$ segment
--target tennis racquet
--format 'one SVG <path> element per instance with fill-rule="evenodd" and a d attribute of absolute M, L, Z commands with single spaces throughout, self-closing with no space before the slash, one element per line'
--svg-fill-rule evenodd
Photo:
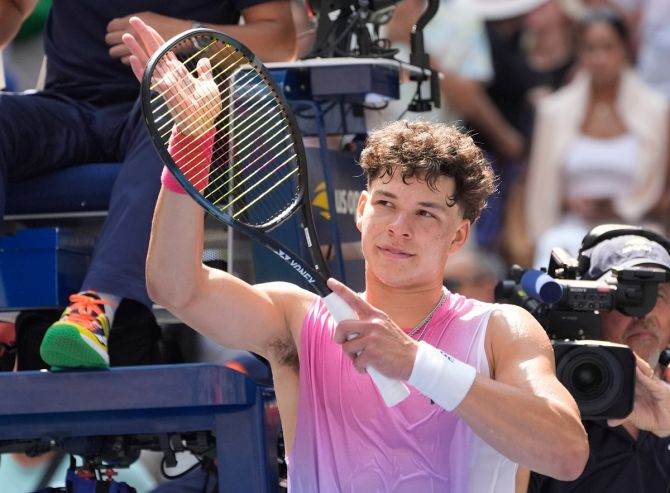
<path fill-rule="evenodd" d="M 310 205 L 306 158 L 301 136 L 290 108 L 265 67 L 248 48 L 232 38 L 208 29 L 193 29 L 173 38 L 152 55 L 143 75 L 141 93 L 144 116 L 153 142 L 166 166 L 186 192 L 210 214 L 232 228 L 259 241 L 295 270 L 324 300 L 336 321 L 355 318 L 355 313 L 344 301 L 327 287 L 326 281 L 330 275 L 319 246 Z M 267 233 L 298 213 L 304 243 L 311 259 L 306 261 Z M 388 378 L 371 368 L 367 368 L 388 407 L 393 406 L 409 395 L 409 389 L 400 381 Z"/>

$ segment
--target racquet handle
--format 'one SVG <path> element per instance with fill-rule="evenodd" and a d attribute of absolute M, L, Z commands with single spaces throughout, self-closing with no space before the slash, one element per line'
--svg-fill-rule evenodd
<path fill-rule="evenodd" d="M 374 367 L 367 367 L 366 370 L 376 385 L 382 396 L 384 401 L 388 407 L 393 407 L 399 403 L 410 395 L 410 390 L 404 383 L 399 380 L 392 379 L 380 373 Z M 332 293 L 323 298 L 325 303 L 336 322 L 347 319 L 357 319 L 356 314 L 348 304 L 340 297 L 336 293 Z M 349 339 L 356 337 L 353 334 Z"/>

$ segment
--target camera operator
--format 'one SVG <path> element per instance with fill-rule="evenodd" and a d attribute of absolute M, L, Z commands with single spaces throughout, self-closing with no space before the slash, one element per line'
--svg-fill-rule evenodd
<path fill-rule="evenodd" d="M 635 395 L 633 412 L 624 419 L 584 421 L 589 440 L 590 456 L 583 474 L 577 480 L 565 482 L 532 473 L 529 488 L 529 493 L 589 492 L 663 493 L 670 491 L 670 386 L 665 381 L 665 368 L 660 361 L 662 353 L 670 344 L 670 282 L 658 284 L 658 295 L 654 308 L 643 317 L 630 317 L 616 310 L 602 313 L 602 340 L 628 345 L 636 355 L 636 370 Z M 606 280 L 613 268 L 659 267 L 670 271 L 670 254 L 663 245 L 642 236 L 624 234 L 598 243 L 590 251 L 590 266 L 583 279 Z"/>

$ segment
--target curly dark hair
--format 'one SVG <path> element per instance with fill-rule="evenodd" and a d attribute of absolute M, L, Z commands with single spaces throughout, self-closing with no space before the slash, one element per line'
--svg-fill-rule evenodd
<path fill-rule="evenodd" d="M 435 191 L 437 179 L 442 175 L 455 179 L 455 193 L 448 198 L 447 205 L 452 208 L 456 203 L 460 206 L 464 217 L 474 223 L 479 217 L 489 195 L 496 190 L 496 181 L 494 172 L 481 151 L 470 136 L 460 132 L 457 128 L 448 124 L 404 121 L 400 120 L 390 123 L 370 133 L 360 158 L 360 164 L 366 175 L 368 186 L 375 180 L 384 177 L 391 178 L 398 170 L 406 184 L 411 177 L 424 181 Z"/>

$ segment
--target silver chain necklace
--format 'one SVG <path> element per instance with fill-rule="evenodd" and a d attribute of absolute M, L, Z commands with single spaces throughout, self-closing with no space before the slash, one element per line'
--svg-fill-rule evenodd
<path fill-rule="evenodd" d="M 422 321 L 413 329 L 408 333 L 408 336 L 412 337 L 420 331 L 422 332 L 419 335 L 415 340 L 420 341 L 424 335 L 429 324 L 435 312 L 445 303 L 447 296 L 447 291 L 443 289 L 442 295 L 439 301 Z"/>

